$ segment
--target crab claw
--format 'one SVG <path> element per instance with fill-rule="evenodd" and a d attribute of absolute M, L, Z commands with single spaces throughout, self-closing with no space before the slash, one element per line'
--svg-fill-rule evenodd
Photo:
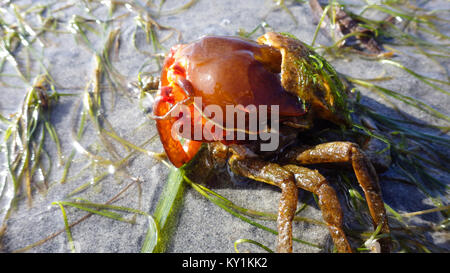
<path fill-rule="evenodd" d="M 182 145 L 179 139 L 173 138 L 171 131 L 172 127 L 176 120 L 172 118 L 157 120 L 156 123 L 157 129 L 159 133 L 161 142 L 168 157 L 174 166 L 178 168 L 182 166 L 193 158 L 199 149 L 202 143 L 197 141 L 192 140 L 188 140 Z M 166 115 L 170 109 L 170 108 L 167 102 L 160 98 L 158 98 L 155 103 L 154 114 L 161 116 Z"/>
<path fill-rule="evenodd" d="M 156 121 L 156 126 L 165 151 L 169 159 L 175 167 L 179 168 L 192 159 L 200 148 L 202 143 L 197 141 L 187 139 L 183 145 L 178 138 L 174 138 L 172 134 L 172 128 L 177 119 L 176 117 L 172 117 L 169 115 L 171 110 L 173 109 L 173 105 L 176 101 L 180 101 L 187 98 L 186 94 L 180 91 L 178 86 L 174 85 L 168 81 L 167 76 L 168 69 L 174 62 L 173 54 L 177 49 L 179 47 L 174 47 L 166 59 L 162 73 L 161 82 L 161 86 L 155 101 L 153 113 L 158 118 Z"/>

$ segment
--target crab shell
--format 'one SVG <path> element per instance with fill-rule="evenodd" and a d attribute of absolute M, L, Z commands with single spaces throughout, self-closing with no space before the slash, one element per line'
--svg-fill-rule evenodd
<path fill-rule="evenodd" d="M 347 110 L 346 112 L 344 93 L 340 92 L 342 86 L 334 71 L 328 63 L 298 40 L 276 33 L 268 33 L 258 38 L 258 42 L 236 37 L 228 37 L 208 36 L 189 44 L 174 46 L 166 57 L 161 75 L 160 87 L 156 99 L 153 114 L 157 117 L 156 122 L 158 132 L 168 158 L 176 167 L 180 167 L 191 160 L 199 149 L 202 143 L 211 140 L 203 135 L 199 139 L 187 138 L 182 145 L 179 139 L 173 137 L 171 131 L 174 124 L 181 116 L 171 116 L 170 112 L 181 104 L 187 105 L 191 113 L 192 124 L 205 125 L 206 121 L 204 114 L 194 115 L 195 111 L 200 112 L 208 105 L 218 105 L 225 113 L 227 105 L 241 105 L 245 107 L 249 105 L 259 106 L 266 105 L 271 112 L 271 105 L 278 105 L 280 121 L 301 117 L 308 112 L 313 112 L 319 117 L 338 123 L 345 123 Z M 192 100 L 196 97 L 202 98 L 202 105 L 197 105 Z M 237 143 L 234 141 L 221 140 L 224 144 Z"/>

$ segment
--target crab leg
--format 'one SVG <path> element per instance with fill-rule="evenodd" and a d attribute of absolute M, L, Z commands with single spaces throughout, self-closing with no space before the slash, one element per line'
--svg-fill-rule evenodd
<path fill-rule="evenodd" d="M 343 216 L 341 207 L 335 191 L 329 184 L 327 180 L 316 170 L 312 170 L 304 167 L 293 165 L 285 165 L 283 168 L 293 173 L 295 178 L 297 187 L 313 193 L 318 196 L 319 205 L 324 219 L 328 227 L 334 243 L 338 251 L 342 253 L 350 253 L 352 251 L 342 227 Z"/>
<path fill-rule="evenodd" d="M 241 159 L 238 155 L 234 155 L 229 159 L 229 164 L 232 171 L 237 174 L 258 181 L 278 186 L 281 190 L 281 195 L 279 203 L 277 223 L 278 235 L 277 252 L 292 252 L 292 221 L 296 210 L 298 198 L 298 191 L 294 177 L 291 173 L 277 164 L 262 161 L 253 159 Z"/>
<path fill-rule="evenodd" d="M 356 144 L 349 142 L 330 142 L 311 147 L 302 147 L 299 149 L 288 152 L 286 156 L 290 162 L 297 164 L 310 164 L 333 163 L 351 163 L 358 181 L 364 192 L 365 196 L 373 222 L 374 228 L 381 224 L 381 232 L 385 234 L 390 234 L 387 216 L 385 210 L 377 174 L 374 168 L 365 155 Z M 390 238 L 384 238 L 379 240 L 382 252 L 390 252 Z"/>
<path fill-rule="evenodd" d="M 339 252 L 353 252 L 342 229 L 342 211 L 334 189 L 330 186 L 325 178 L 316 171 L 303 167 L 292 165 L 281 166 L 277 164 L 251 159 L 240 159 L 236 156 L 231 156 L 229 163 L 232 171 L 237 174 L 250 178 L 254 180 L 278 186 L 282 191 L 278 213 L 277 226 L 279 234 L 278 237 L 277 252 L 292 252 L 292 222 L 297 204 L 298 187 L 317 194 L 324 219 L 327 224 L 334 242 Z"/>

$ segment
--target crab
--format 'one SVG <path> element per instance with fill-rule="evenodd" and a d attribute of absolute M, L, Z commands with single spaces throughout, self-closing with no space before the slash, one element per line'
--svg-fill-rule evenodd
<path fill-rule="evenodd" d="M 210 166 L 225 163 L 232 174 L 277 186 L 281 191 L 277 217 L 277 252 L 292 252 L 292 222 L 297 206 L 299 188 L 316 194 L 323 218 L 338 252 L 353 252 L 343 228 L 343 214 L 336 192 L 324 176 L 308 165 L 333 164 L 350 165 L 365 195 L 374 228 L 381 227 L 381 233 L 386 234 L 379 242 L 381 252 L 390 252 L 389 226 L 377 174 L 371 162 L 358 145 L 347 141 L 336 141 L 310 146 L 296 141 L 298 135 L 312 129 L 316 120 L 323 120 L 344 127 L 350 126 L 351 120 L 348 104 L 348 96 L 335 70 L 327 61 L 298 39 L 286 34 L 268 32 L 255 41 L 238 37 L 207 36 L 191 43 L 174 46 L 166 56 L 153 111 L 159 136 L 168 158 L 175 167 L 181 167 L 191 161 L 201 151 Z M 260 144 L 265 141 L 257 137 L 241 140 L 222 138 L 213 132 L 213 136 L 202 134 L 194 138 L 194 134 L 180 136 L 173 133 L 172 127 L 183 117 L 187 118 L 195 125 L 206 126 L 213 116 L 204 112 L 207 105 L 215 105 L 224 110 L 228 105 L 243 106 L 253 105 L 258 106 L 269 105 L 269 114 L 278 109 L 279 130 L 272 130 L 280 139 L 279 147 L 272 151 L 262 151 Z M 244 131 L 246 136 L 253 135 L 259 136 L 261 131 L 251 131 L 247 126 Z M 236 126 L 219 132 L 236 135 Z M 172 113 L 183 105 L 189 112 Z M 193 98 L 202 98 L 200 106 Z"/>

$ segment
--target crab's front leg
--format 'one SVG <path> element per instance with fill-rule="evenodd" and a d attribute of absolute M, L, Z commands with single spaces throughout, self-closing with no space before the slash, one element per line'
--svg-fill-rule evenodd
<path fill-rule="evenodd" d="M 298 191 L 293 174 L 277 164 L 265 162 L 260 160 L 245 158 L 241 158 L 237 155 L 233 155 L 229 160 L 230 169 L 235 173 L 242 176 L 250 178 L 254 180 L 278 186 L 281 190 L 281 195 L 278 210 L 277 225 L 278 233 L 277 252 L 288 253 L 292 252 L 292 221 L 296 210 L 298 198 Z"/>
<path fill-rule="evenodd" d="M 374 228 L 381 225 L 381 233 L 388 234 L 390 233 L 386 211 L 384 205 L 376 171 L 369 160 L 356 144 L 349 142 L 330 142 L 311 147 L 301 147 L 291 150 L 286 154 L 286 158 L 291 162 L 302 165 L 309 164 L 334 163 L 350 163 L 352 166 L 358 181 L 364 192 L 365 196 L 373 222 Z M 382 252 L 390 252 L 391 239 L 388 237 L 379 240 Z"/>

